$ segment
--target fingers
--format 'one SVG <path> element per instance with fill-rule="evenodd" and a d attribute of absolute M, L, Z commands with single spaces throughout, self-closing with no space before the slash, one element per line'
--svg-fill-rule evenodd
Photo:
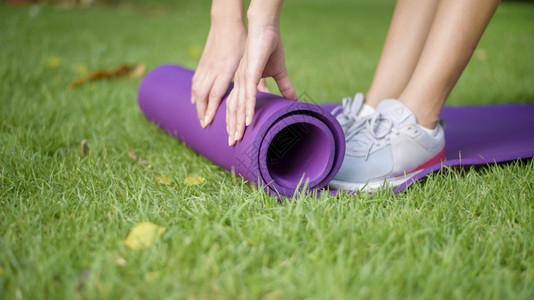
<path fill-rule="evenodd" d="M 245 129 L 245 110 L 247 98 L 245 88 L 240 88 L 238 96 L 236 100 L 236 105 L 235 109 L 236 109 L 234 117 L 235 119 L 235 131 L 229 133 L 234 135 L 233 136 L 235 142 L 239 141 L 242 139 Z"/>
<path fill-rule="evenodd" d="M 234 86 L 233 97 L 229 98 L 229 111 L 227 117 L 229 140 L 229 145 L 235 145 L 236 142 L 242 139 L 246 126 L 249 126 L 252 122 L 254 116 L 256 100 L 256 96 L 259 84 L 258 81 L 263 81 L 265 79 L 258 80 L 257 76 L 251 75 L 243 77 L 243 73 L 238 70 L 239 76 Z M 297 95 L 294 88 L 291 83 L 286 70 L 284 68 L 284 71 L 273 77 L 275 80 L 283 97 L 292 100 L 297 100 Z M 243 86 L 242 82 L 246 82 Z"/>
<path fill-rule="evenodd" d="M 297 95 L 294 88 L 291 83 L 287 73 L 287 70 L 284 68 L 283 72 L 273 77 L 275 80 L 280 92 L 284 98 L 291 100 L 297 100 Z"/>
<path fill-rule="evenodd" d="M 232 146 L 236 143 L 235 138 L 235 124 L 236 102 L 236 98 L 238 93 L 238 89 L 234 86 L 234 88 L 231 92 L 226 102 L 226 119 L 228 139 L 228 146 Z"/>
<path fill-rule="evenodd" d="M 205 127 L 203 123 L 208 102 L 208 96 L 211 89 L 213 85 L 215 78 L 211 77 L 199 77 L 202 75 L 197 75 L 199 71 L 198 70 L 194 77 L 193 76 L 191 95 L 191 102 L 196 104 L 197 116 L 200 121 L 202 127 Z"/>
<path fill-rule="evenodd" d="M 254 112 L 256 97 L 256 85 L 252 83 L 245 83 L 247 84 L 235 85 L 227 101 L 227 132 L 229 136 L 229 145 L 232 146 L 243 138 L 246 127 L 252 123 Z"/>
<path fill-rule="evenodd" d="M 193 77 L 191 88 L 191 102 L 196 105 L 197 116 L 202 127 L 206 127 L 212 122 L 218 107 L 237 69 L 243 54 L 246 40 L 246 31 L 245 24 L 241 22 L 236 22 L 225 19 L 212 23 L 204 49 L 197 69 Z"/>
<path fill-rule="evenodd" d="M 221 74 L 217 77 L 206 77 L 199 79 L 193 78 L 191 100 L 192 103 L 196 104 L 197 113 L 200 123 L 203 128 L 207 127 L 212 122 L 218 107 L 227 90 L 232 78 L 230 73 Z"/>
<path fill-rule="evenodd" d="M 208 126 L 213 120 L 220 103 L 226 92 L 231 81 L 231 75 L 222 76 L 217 78 L 212 88 L 208 98 L 208 103 L 203 120 L 201 122 L 202 128 Z"/>
<path fill-rule="evenodd" d="M 235 139 L 238 141 L 242 139 L 244 131 L 246 126 L 249 126 L 252 122 L 256 100 L 257 88 L 259 80 L 253 77 L 252 78 L 248 76 L 245 79 L 245 84 L 242 89 L 243 95 L 238 101 L 236 121 L 236 135 Z"/>
<path fill-rule="evenodd" d="M 229 137 L 229 145 L 232 146 L 243 138 L 246 126 L 251 125 L 254 112 L 257 89 L 260 79 L 260 75 L 253 75 L 248 71 L 249 67 L 245 58 L 241 63 L 236 75 L 234 87 L 227 101 L 227 130 Z"/>
<path fill-rule="evenodd" d="M 261 80 L 261 75 L 257 75 L 255 76 L 250 76 L 246 79 L 248 79 L 247 84 L 245 87 L 245 94 L 243 112 L 242 110 L 244 125 L 249 126 L 252 122 L 254 115 L 256 100 L 257 88 L 258 84 Z"/>
<path fill-rule="evenodd" d="M 278 29 L 268 26 L 259 29 L 252 26 L 249 29 L 249 33 L 246 44 L 245 51 L 237 69 L 235 77 L 234 87 L 227 101 L 227 132 L 229 136 L 229 145 L 232 146 L 243 137 L 246 126 L 250 125 L 253 120 L 256 101 L 256 95 L 262 77 L 273 77 L 276 81 L 283 96 L 289 99 L 296 99 L 297 95 L 288 77 L 285 65 L 284 55 Z"/>
<path fill-rule="evenodd" d="M 268 93 L 270 92 L 268 88 L 266 83 L 266 79 L 264 78 L 262 78 L 259 83 L 257 89 L 261 92 Z"/>

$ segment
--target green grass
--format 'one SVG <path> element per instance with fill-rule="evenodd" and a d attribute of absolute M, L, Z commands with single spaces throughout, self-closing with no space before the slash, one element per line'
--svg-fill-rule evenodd
<path fill-rule="evenodd" d="M 0 299 L 124 298 L 251 299 L 426 298 L 533 299 L 534 291 L 534 160 L 528 160 L 465 170 L 443 170 L 397 195 L 385 191 L 372 195 L 289 199 L 280 203 L 204 159 L 145 120 L 136 106 L 137 79 L 125 79 L 93 82 L 69 91 L 67 85 L 86 65 L 89 70 L 126 63 L 145 62 L 149 68 L 172 61 L 194 69 L 209 26 L 209 3 L 185 1 L 156 6 L 142 1 L 134 5 L 65 10 L 55 7 L 42 7 L 35 16 L 35 8 L 0 6 Z M 289 71 L 299 94 L 305 92 L 316 101 L 334 101 L 358 91 L 365 91 L 370 82 L 393 7 L 389 1 L 287 1 L 281 21 Z M 450 100 L 450 104 L 534 102 L 534 6 L 528 3 L 503 2 Z M 140 221 L 151 221 L 167 229 L 150 249 L 134 251 L 122 244 L 129 231 Z M 207 178 L 201 186 L 187 186 L 182 179 L 196 175 Z M 88 157 L 80 157 L 80 140 L 87 139 L 90 147 Z M 163 185 L 154 180 L 158 174 L 172 179 L 171 185 Z M 131 150 L 148 163 L 133 162 L 127 154 Z M 120 257 L 128 264 L 116 264 Z"/>

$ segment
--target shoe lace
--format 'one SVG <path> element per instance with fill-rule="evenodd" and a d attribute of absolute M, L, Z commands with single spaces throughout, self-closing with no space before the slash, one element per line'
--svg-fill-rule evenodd
<path fill-rule="evenodd" d="M 346 139 L 347 147 L 356 155 L 365 155 L 365 160 L 367 160 L 371 151 L 373 146 L 381 148 L 389 143 L 389 135 L 393 129 L 393 121 L 382 113 L 376 112 L 370 117 L 355 123 L 346 130 Z"/>
<path fill-rule="evenodd" d="M 353 124 L 356 120 L 359 112 L 363 104 L 364 100 L 364 95 L 361 93 L 356 93 L 354 97 L 345 97 L 342 101 L 342 105 L 337 106 L 333 109 L 331 113 L 335 116 L 341 109 L 341 111 L 336 117 L 336 118 L 342 127 L 344 131 Z"/>

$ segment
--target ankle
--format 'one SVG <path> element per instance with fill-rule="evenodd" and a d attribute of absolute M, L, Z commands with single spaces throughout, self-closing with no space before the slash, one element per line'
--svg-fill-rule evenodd
<path fill-rule="evenodd" d="M 417 120 L 417 124 L 422 127 L 431 131 L 435 129 L 437 127 L 438 119 L 433 117 L 423 116 L 414 112 L 415 115 Z"/>
<path fill-rule="evenodd" d="M 369 91 L 365 96 L 365 101 L 364 103 L 368 106 L 374 109 L 376 109 L 376 108 L 382 99 L 380 99 L 377 97 L 375 95 L 372 91 Z"/>
<path fill-rule="evenodd" d="M 435 129 L 439 120 L 439 115 L 441 110 L 441 106 L 436 106 L 432 105 L 432 102 L 419 102 L 406 100 L 402 96 L 398 100 L 408 107 L 414 114 L 417 120 L 417 124 L 427 129 L 431 130 Z"/>

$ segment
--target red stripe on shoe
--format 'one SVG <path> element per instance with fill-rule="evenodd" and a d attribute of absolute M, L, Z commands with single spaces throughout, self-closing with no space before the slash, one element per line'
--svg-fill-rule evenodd
<path fill-rule="evenodd" d="M 437 154 L 425 162 L 411 170 L 405 173 L 409 174 L 416 171 L 421 170 L 434 165 L 445 161 L 445 145 Z"/>

